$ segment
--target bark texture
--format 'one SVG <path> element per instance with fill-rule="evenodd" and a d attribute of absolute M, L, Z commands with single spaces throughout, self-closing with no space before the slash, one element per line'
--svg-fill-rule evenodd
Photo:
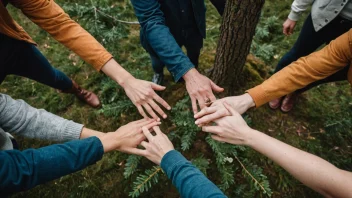
<path fill-rule="evenodd" d="M 217 48 L 214 67 L 210 76 L 213 81 L 219 85 L 225 88 L 226 95 L 233 95 L 237 87 L 238 81 L 246 61 L 246 58 L 249 53 L 253 37 L 255 33 L 255 29 L 260 17 L 261 10 L 264 4 L 265 0 L 227 0 L 226 6 L 221 27 L 221 33 Z"/>

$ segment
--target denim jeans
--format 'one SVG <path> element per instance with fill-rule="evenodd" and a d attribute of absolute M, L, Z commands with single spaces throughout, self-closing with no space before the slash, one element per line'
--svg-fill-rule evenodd
<path fill-rule="evenodd" d="M 203 39 L 197 29 L 191 29 L 189 30 L 185 30 L 179 37 L 175 36 L 174 37 L 177 43 L 180 47 L 184 46 L 186 49 L 188 58 L 197 69 L 199 62 L 200 51 L 203 46 Z M 165 65 L 159 58 L 153 50 L 148 50 L 147 48 L 147 50 L 150 55 L 151 60 L 152 62 L 152 66 L 155 73 L 163 73 L 163 68 L 164 70 Z"/>
<path fill-rule="evenodd" d="M 56 89 L 62 90 L 66 90 L 71 89 L 73 85 L 71 79 L 62 72 L 54 68 L 42 54 L 35 45 L 22 41 L 11 38 L 5 35 L 0 33 L 0 84 L 4 80 L 7 75 L 11 74 L 25 77 L 36 81 L 49 86 Z"/>
<path fill-rule="evenodd" d="M 311 15 L 309 15 L 306 20 L 302 28 L 299 36 L 291 50 L 282 57 L 277 66 L 275 70 L 275 73 L 287 66 L 301 57 L 307 56 L 319 48 L 322 44 L 328 44 L 334 39 L 338 37 L 349 30 L 352 26 L 352 22 L 342 18 L 343 17 L 337 17 L 327 25 L 320 30 L 321 31 L 316 32 L 313 26 Z M 332 75 L 324 79 L 317 81 L 306 86 L 306 87 L 296 91 L 297 93 L 301 93 L 308 90 L 313 87 L 325 83 L 337 81 L 347 80 L 347 73 L 350 65 Z"/>

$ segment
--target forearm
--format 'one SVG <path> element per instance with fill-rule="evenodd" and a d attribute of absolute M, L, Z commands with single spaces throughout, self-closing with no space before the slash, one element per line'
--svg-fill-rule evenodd
<path fill-rule="evenodd" d="M 15 100 L 8 96 L 4 94 L 0 94 L 0 126 L 6 131 L 12 132 L 14 134 L 31 138 L 42 139 L 57 141 L 64 141 L 78 139 L 80 136 L 83 126 L 83 125 L 70 121 L 50 113 L 42 109 L 36 109 L 32 107 L 26 103 L 22 100 Z"/>
<path fill-rule="evenodd" d="M 258 107 L 273 99 L 278 98 L 293 92 L 308 85 L 313 82 L 323 79 L 337 72 L 349 64 L 351 60 L 350 35 L 352 31 L 349 31 L 331 42 L 322 49 L 305 57 L 303 57 L 276 73 L 260 85 L 247 91 L 249 93 Z"/>
<path fill-rule="evenodd" d="M 141 26 L 142 38 L 142 45 L 145 44 L 144 48 L 153 48 L 149 49 L 155 52 L 160 59 L 166 66 L 176 81 L 177 81 L 188 71 L 194 67 L 194 66 L 186 55 L 185 55 L 168 28 L 165 24 L 165 21 L 163 13 L 160 9 L 160 3 L 156 0 L 143 1 L 137 0 L 131 0 L 137 17 L 139 21 Z"/>
<path fill-rule="evenodd" d="M 87 139 L 68 142 L 64 144 L 58 144 L 36 149 L 29 149 L 21 152 L 17 150 L 5 151 L 0 152 L 0 160 L 2 164 L 0 168 L 0 191 L 5 194 L 10 194 L 12 193 L 30 189 L 38 185 L 77 171 L 82 169 L 94 163 L 102 158 L 103 154 L 103 146 L 99 139 L 95 137 L 92 137 Z"/>
<path fill-rule="evenodd" d="M 352 197 L 352 191 L 350 187 L 352 186 L 352 174 L 337 168 L 328 162 L 318 157 L 298 149 L 257 131 L 251 130 L 247 133 L 251 135 L 247 144 L 247 145 L 271 159 L 287 171 L 297 179 L 309 187 L 325 196 L 332 197 Z"/>
<path fill-rule="evenodd" d="M 100 70 L 105 63 L 112 58 L 112 55 L 92 36 L 77 23 L 70 18 L 60 6 L 56 4 L 53 0 L 30 0 L 26 1 L 16 0 L 10 0 L 9 2 L 21 10 L 28 18 L 50 34 L 58 41 L 74 52 L 78 55 L 85 61 L 90 64 L 93 65 L 96 70 Z"/>
<path fill-rule="evenodd" d="M 172 150 L 165 154 L 161 162 L 161 166 L 166 174 L 171 179 L 173 184 L 175 185 L 182 197 L 197 198 L 205 198 L 226 197 L 215 184 L 214 184 L 207 178 L 194 166 L 182 156 L 178 151 Z"/>

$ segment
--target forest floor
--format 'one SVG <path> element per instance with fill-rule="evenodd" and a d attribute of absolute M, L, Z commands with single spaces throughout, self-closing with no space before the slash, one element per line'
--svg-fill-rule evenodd
<path fill-rule="evenodd" d="M 265 105 L 248 113 L 251 127 L 255 128 L 289 144 L 311 153 L 315 154 L 333 163 L 340 168 L 352 171 L 352 136 L 347 136 L 352 134 L 352 98 L 351 89 L 347 82 L 340 82 L 320 86 L 305 93 L 298 99 L 297 104 L 290 113 L 283 113 L 279 110 L 273 111 Z M 53 65 L 66 73 L 84 87 L 94 91 L 99 94 L 104 105 L 103 109 L 92 109 L 80 102 L 72 96 L 59 93 L 55 90 L 30 80 L 9 75 L 0 87 L 0 92 L 8 94 L 14 98 L 24 100 L 33 106 L 39 108 L 43 108 L 51 112 L 80 123 L 84 123 L 87 127 L 102 131 L 114 131 L 120 126 L 141 117 L 135 111 L 134 107 L 118 113 L 118 116 L 110 116 L 115 113 L 109 111 L 109 106 L 116 101 L 121 98 L 126 100 L 123 90 L 101 73 L 97 73 L 94 69 L 83 62 L 74 54 L 55 41 L 46 33 L 31 22 L 16 9 L 10 8 L 12 15 L 38 43 L 38 47 Z M 27 192 L 18 194 L 13 197 L 125 197 L 130 190 L 128 185 L 133 179 L 123 179 L 123 171 L 125 160 L 124 154 L 107 154 L 100 162 L 84 170 L 37 187 Z M 259 45 L 270 45 L 270 53 L 265 61 L 260 61 L 261 69 L 270 74 L 275 67 L 277 62 L 292 46 L 307 15 L 302 16 L 293 35 L 286 38 L 282 33 L 282 24 L 289 13 L 291 0 L 271 0 L 266 2 L 259 27 L 264 27 L 269 17 L 276 16 L 275 20 L 269 29 L 269 35 L 258 40 Z M 118 40 L 111 40 L 103 43 L 113 54 L 120 64 L 140 79 L 150 80 L 152 76 L 152 70 L 148 55 L 139 44 L 139 25 L 117 24 L 125 27 L 120 31 L 128 31 L 127 35 L 117 36 Z M 269 160 L 253 151 L 258 166 L 262 167 L 270 182 L 270 186 L 273 192 L 273 197 L 321 197 L 294 179 L 282 169 Z M 221 18 L 207 1 L 208 8 L 207 15 L 207 35 L 200 59 L 200 70 L 204 71 L 212 67 L 215 56 Z M 183 84 L 175 84 L 168 73 L 167 78 L 167 90 L 160 94 L 172 106 L 185 97 L 185 88 Z M 119 6 L 122 14 L 116 17 L 121 20 L 136 21 L 128 0 L 121 0 L 114 4 L 109 1 L 102 1 L 104 5 L 110 5 L 111 9 Z M 174 188 L 169 186 L 164 189 L 144 194 L 140 197 L 179 197 Z M 22 149 L 31 148 L 36 148 L 50 144 L 49 142 L 19 138 Z M 66 3 L 61 0 L 57 2 L 67 9 L 74 7 L 74 2 Z M 239 93 L 261 82 L 256 81 L 247 83 Z M 91 1 L 76 0 L 79 4 L 89 5 Z M 249 61 L 248 65 L 256 69 L 255 61 Z M 80 23 L 86 23 L 78 17 L 75 18 Z M 255 55 L 262 56 L 258 50 Z M 89 33 L 95 29 L 88 28 Z"/>

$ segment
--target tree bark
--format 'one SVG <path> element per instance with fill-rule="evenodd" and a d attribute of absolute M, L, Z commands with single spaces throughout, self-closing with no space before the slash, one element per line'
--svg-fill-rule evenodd
<path fill-rule="evenodd" d="M 257 24 L 259 20 L 262 7 L 263 7 L 265 0 L 227 0 L 225 11 L 221 27 L 221 33 L 217 48 L 214 67 L 210 75 L 211 79 L 217 84 L 225 88 L 225 95 L 233 95 L 238 87 L 238 80 L 245 64 L 247 55 L 249 54 L 250 48 Z"/>

